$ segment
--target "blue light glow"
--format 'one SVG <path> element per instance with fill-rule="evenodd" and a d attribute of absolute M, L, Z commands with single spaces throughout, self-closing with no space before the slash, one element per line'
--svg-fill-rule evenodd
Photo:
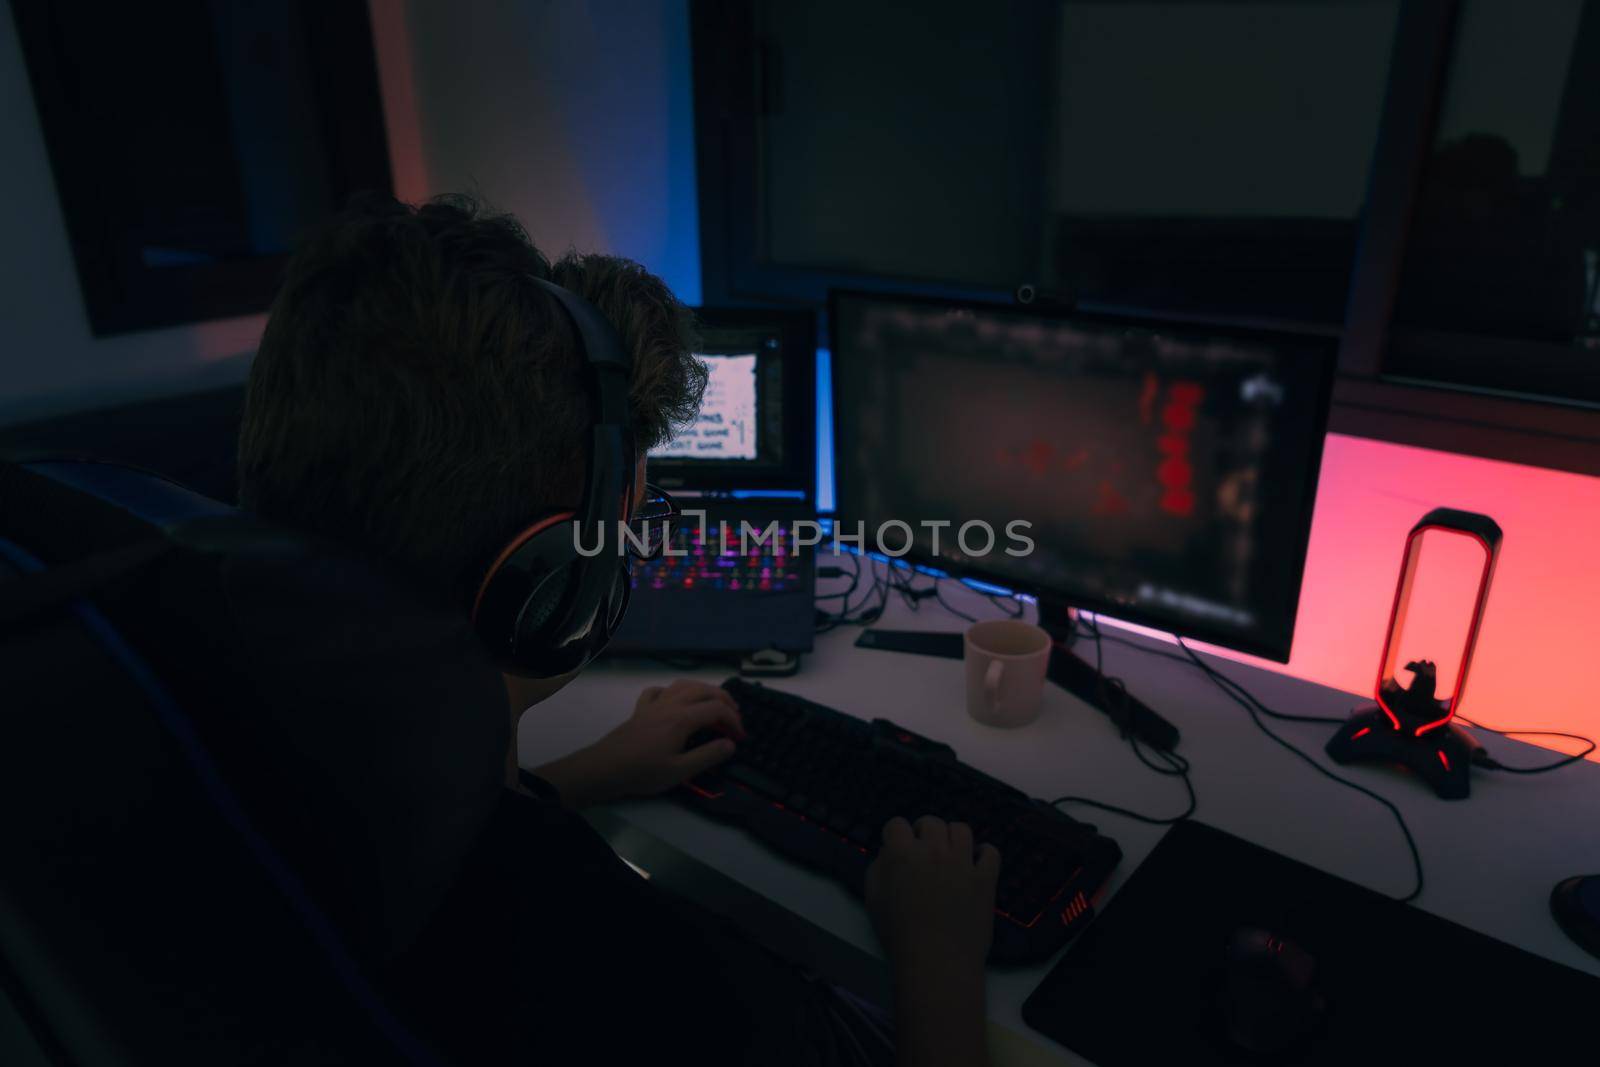
<path fill-rule="evenodd" d="M 816 483 L 817 509 L 819 513 L 828 514 L 833 512 L 835 507 L 834 484 L 832 399 L 831 392 L 831 351 L 826 348 L 819 348 L 816 353 L 816 416 L 817 438 L 817 470 Z"/>
<path fill-rule="evenodd" d="M 964 577 L 961 581 L 970 588 L 978 591 L 1006 597 L 1010 597 L 1014 595 L 1012 590 L 996 585 Z"/>

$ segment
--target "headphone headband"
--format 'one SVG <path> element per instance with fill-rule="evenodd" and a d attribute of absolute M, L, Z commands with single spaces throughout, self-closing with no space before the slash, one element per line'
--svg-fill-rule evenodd
<path fill-rule="evenodd" d="M 486 574 L 473 609 L 473 626 L 507 671 L 546 678 L 578 669 L 603 647 L 618 623 L 627 600 L 629 575 L 625 561 L 608 559 L 605 551 L 588 558 L 577 553 L 568 519 L 581 523 L 580 530 L 602 530 L 602 546 L 614 533 L 632 496 L 636 458 L 629 422 L 628 394 L 631 360 L 624 342 L 603 315 L 582 297 L 548 280 L 533 277 L 532 282 L 551 295 L 572 326 L 583 357 L 585 386 L 592 417 L 584 496 L 577 513 L 541 517 L 510 542 Z"/>

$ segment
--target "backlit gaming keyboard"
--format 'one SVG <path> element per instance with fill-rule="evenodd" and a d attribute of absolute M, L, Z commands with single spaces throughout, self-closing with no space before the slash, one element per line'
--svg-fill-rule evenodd
<path fill-rule="evenodd" d="M 722 685 L 737 700 L 748 736 L 731 761 L 687 784 L 678 794 L 687 803 L 714 816 L 734 821 L 772 847 L 862 892 L 865 873 L 878 848 L 884 823 L 897 814 L 913 822 L 924 814 L 971 824 L 976 841 L 994 844 L 1002 856 L 991 963 L 1024 963 L 1047 958 L 1092 918 L 1092 899 L 1121 858 L 1120 846 L 1094 829 L 958 761 L 952 749 L 881 719 L 866 721 L 761 685 L 732 677 Z"/>
<path fill-rule="evenodd" d="M 741 543 L 739 525 L 730 522 L 724 544 L 716 524 L 709 524 L 703 535 L 697 523 L 683 521 L 672 528 L 667 548 L 670 552 L 634 569 L 633 588 L 722 589 L 755 592 L 781 592 L 800 586 L 801 577 L 792 528 L 784 527 L 758 544 L 752 534 Z"/>

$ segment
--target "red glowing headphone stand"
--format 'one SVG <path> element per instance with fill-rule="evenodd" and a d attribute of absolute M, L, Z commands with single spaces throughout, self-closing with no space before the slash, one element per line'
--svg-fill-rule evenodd
<path fill-rule="evenodd" d="M 1465 799 L 1470 793 L 1469 769 L 1483 747 L 1453 720 L 1461 701 L 1503 536 L 1495 521 L 1480 514 L 1441 508 L 1425 514 L 1408 535 L 1375 690 L 1376 703 L 1358 708 L 1325 747 L 1329 755 L 1338 763 L 1371 762 L 1398 763 L 1414 771 L 1446 799 Z M 1413 660 L 1404 667 L 1414 673 L 1410 687 L 1403 687 L 1395 678 L 1400 651 L 1398 638 L 1404 627 L 1421 557 L 1421 538 L 1428 531 L 1446 532 L 1473 539 L 1483 550 L 1483 561 L 1459 667 L 1447 700 L 1436 699 L 1438 682 L 1432 660 Z"/>

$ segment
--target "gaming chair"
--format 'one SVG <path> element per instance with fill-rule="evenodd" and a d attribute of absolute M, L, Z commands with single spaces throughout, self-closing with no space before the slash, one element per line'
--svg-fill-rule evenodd
<path fill-rule="evenodd" d="M 437 1063 L 441 1060 L 387 1005 L 374 977 L 426 924 L 498 800 L 509 728 L 501 679 L 462 617 L 421 602 L 376 569 L 329 546 L 276 529 L 147 472 L 92 462 L 0 464 L 0 842 L 0 1063 Z"/>

